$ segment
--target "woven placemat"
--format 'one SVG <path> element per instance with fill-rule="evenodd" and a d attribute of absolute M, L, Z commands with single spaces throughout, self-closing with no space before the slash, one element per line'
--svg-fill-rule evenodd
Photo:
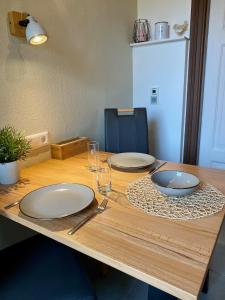
<path fill-rule="evenodd" d="M 127 194 L 129 202 L 136 207 L 142 210 L 146 213 L 151 215 L 158 216 L 170 219 L 185 220 L 196 219 L 206 217 L 214 214 L 222 210 L 225 204 L 225 196 L 213 186 L 205 183 L 201 183 L 198 189 L 192 194 L 187 196 L 181 197 L 169 197 L 157 191 L 148 175 L 142 178 L 129 184 L 127 191 Z"/>

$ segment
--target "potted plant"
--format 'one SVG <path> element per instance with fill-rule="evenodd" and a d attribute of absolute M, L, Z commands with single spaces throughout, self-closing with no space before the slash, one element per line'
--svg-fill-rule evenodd
<path fill-rule="evenodd" d="M 13 184 L 18 181 L 20 176 L 19 167 L 18 161 L 25 159 L 31 148 L 30 140 L 29 142 L 22 133 L 16 130 L 11 126 L 6 126 L 0 130 L 0 184 Z"/>

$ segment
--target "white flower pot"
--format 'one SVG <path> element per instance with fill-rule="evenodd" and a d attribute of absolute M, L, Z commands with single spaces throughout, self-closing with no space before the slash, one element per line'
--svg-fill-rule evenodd
<path fill-rule="evenodd" d="M 20 175 L 20 171 L 18 161 L 13 161 L 15 162 L 5 163 L 0 163 L 0 183 L 3 184 L 12 184 L 16 183 L 19 179 Z"/>

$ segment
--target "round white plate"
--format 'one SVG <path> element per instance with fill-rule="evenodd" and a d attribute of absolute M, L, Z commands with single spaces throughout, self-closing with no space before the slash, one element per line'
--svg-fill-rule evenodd
<path fill-rule="evenodd" d="M 20 209 L 23 214 L 32 218 L 45 220 L 50 219 L 56 219 L 66 217 L 77 213 L 81 211 L 90 205 L 94 199 L 95 195 L 93 190 L 85 185 L 77 184 L 55 184 L 38 189 L 28 194 L 21 200 L 19 205 Z"/>
<path fill-rule="evenodd" d="M 139 153 L 135 153 L 129 152 L 131 153 L 123 153 L 112 155 L 109 159 L 109 163 L 110 161 L 111 165 L 117 168 L 126 169 L 138 169 L 147 167 L 151 165 L 155 162 L 155 158 L 152 156 L 147 154 Z"/>

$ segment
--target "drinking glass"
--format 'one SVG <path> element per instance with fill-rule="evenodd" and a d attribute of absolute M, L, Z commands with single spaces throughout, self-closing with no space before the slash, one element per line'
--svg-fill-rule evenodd
<path fill-rule="evenodd" d="M 88 144 L 88 167 L 91 172 L 96 172 L 98 170 L 99 166 L 99 143 L 95 141 L 90 141 Z"/>
<path fill-rule="evenodd" d="M 104 163 L 106 162 L 102 163 L 101 164 L 97 172 L 97 182 L 98 190 L 101 194 L 105 195 L 111 191 L 111 184 L 112 186 L 111 177 L 111 165 L 108 163 Z"/>

